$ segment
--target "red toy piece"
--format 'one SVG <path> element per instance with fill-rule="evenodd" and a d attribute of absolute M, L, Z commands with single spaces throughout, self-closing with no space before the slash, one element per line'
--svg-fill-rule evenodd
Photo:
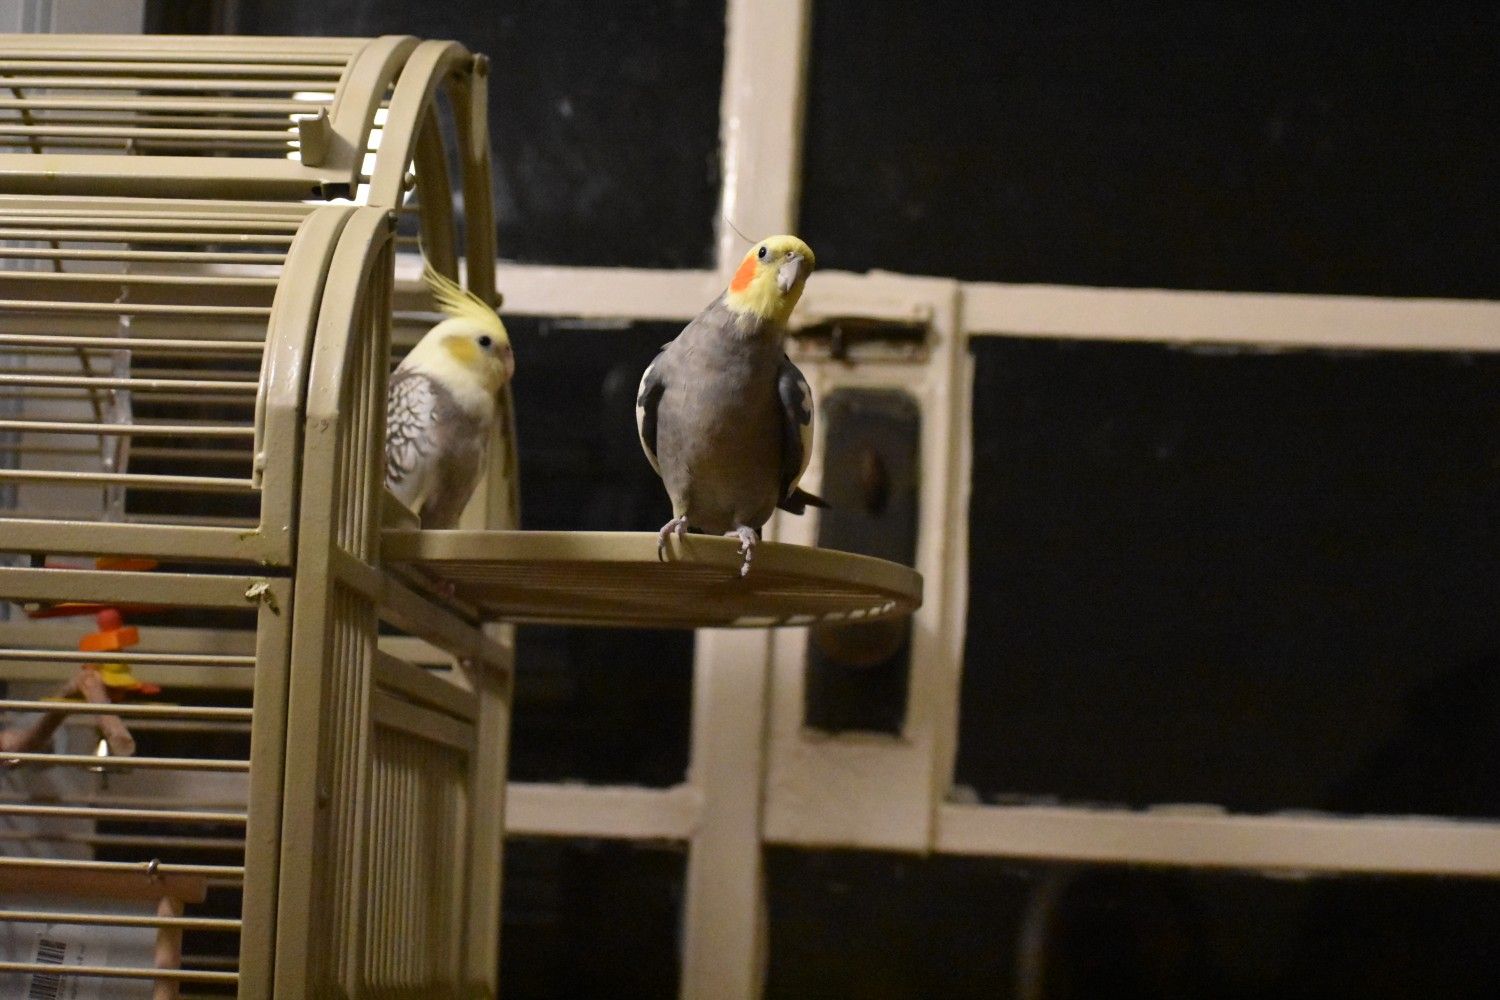
<path fill-rule="evenodd" d="M 80 650 L 95 652 L 114 652 L 126 649 L 140 642 L 139 629 L 124 625 L 120 609 L 108 606 L 97 612 L 96 621 L 99 631 L 83 637 L 79 642 Z M 160 693 L 160 686 L 137 680 L 126 663 L 100 663 L 86 665 L 97 671 L 112 701 L 119 702 L 130 696 L 153 696 Z"/>

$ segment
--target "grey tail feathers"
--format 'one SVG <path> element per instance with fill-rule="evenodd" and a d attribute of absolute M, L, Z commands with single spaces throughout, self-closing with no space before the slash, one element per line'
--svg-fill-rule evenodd
<path fill-rule="evenodd" d="M 778 504 L 779 508 L 798 515 L 803 514 L 807 507 L 827 508 L 831 506 L 822 498 L 796 487 L 787 497 Z"/>

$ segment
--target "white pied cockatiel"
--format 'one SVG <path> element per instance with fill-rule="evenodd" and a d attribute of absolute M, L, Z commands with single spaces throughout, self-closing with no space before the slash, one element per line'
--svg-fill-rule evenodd
<path fill-rule="evenodd" d="M 659 556 L 670 534 L 693 530 L 738 536 L 744 558 L 740 575 L 747 574 L 759 531 L 777 507 L 800 515 L 808 505 L 824 507 L 827 503 L 797 487 L 810 458 L 814 401 L 806 380 L 784 352 L 787 320 L 816 261 L 811 249 L 794 235 L 773 236 L 751 247 L 724 292 L 659 353 L 642 376 L 636 404 L 638 432 L 648 460 L 664 481 L 675 516 L 659 531 Z"/>
<path fill-rule="evenodd" d="M 484 466 L 485 448 L 496 415 L 499 394 L 514 373 L 514 358 L 507 332 L 495 310 L 424 261 L 423 279 L 446 318 L 435 326 L 410 350 L 391 377 L 387 402 L 386 484 L 400 501 L 419 515 L 423 529 L 454 527 L 473 492 Z"/>

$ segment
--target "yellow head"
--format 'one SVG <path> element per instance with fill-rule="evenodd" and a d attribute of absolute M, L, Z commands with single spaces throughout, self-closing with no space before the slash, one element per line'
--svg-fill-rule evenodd
<path fill-rule="evenodd" d="M 476 296 L 436 270 L 424 260 L 423 279 L 441 311 L 449 317 L 432 328 L 411 351 L 401 367 L 416 369 L 440 380 L 453 391 L 470 397 L 479 391 L 492 400 L 514 373 L 514 357 L 508 334 L 497 313 Z"/>
<path fill-rule="evenodd" d="M 815 269 L 816 261 L 811 248 L 799 238 L 789 235 L 778 235 L 762 240 L 748 251 L 732 279 L 725 297 L 726 304 L 736 312 L 753 314 L 759 318 L 779 324 L 785 323 L 800 297 L 808 275 Z"/>

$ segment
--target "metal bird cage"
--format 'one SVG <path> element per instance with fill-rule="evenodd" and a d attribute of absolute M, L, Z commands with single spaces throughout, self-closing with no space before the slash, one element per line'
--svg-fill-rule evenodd
<path fill-rule="evenodd" d="M 510 655 L 469 616 L 431 601 L 381 568 L 384 399 L 393 319 L 393 276 L 396 245 L 421 241 L 438 267 L 457 275 L 455 183 L 460 186 L 473 290 L 494 300 L 483 63 L 455 44 L 412 40 L 182 39 L 8 36 L 0 40 L 0 356 L 0 554 L 0 597 L 27 616 L 0 623 L 4 788 L 0 810 L 0 994 L 19 995 L 83 976 L 112 996 L 367 994 L 385 989 L 494 994 Z M 492 483 L 480 523 L 513 517 L 513 483 Z M 493 467 L 514 471 L 507 423 Z"/>

